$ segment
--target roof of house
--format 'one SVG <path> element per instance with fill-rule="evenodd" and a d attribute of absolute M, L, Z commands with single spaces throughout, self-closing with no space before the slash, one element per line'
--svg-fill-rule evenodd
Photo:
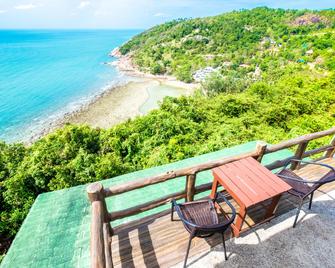
<path fill-rule="evenodd" d="M 41 194 L 37 198 L 14 240 L 6 256 L 0 266 L 3 268 L 8 267 L 90 267 L 90 261 L 89 247 L 91 211 L 86 192 L 87 184 L 62 190 Z M 257 142 L 255 141 L 244 144 L 165 165 L 151 168 L 115 177 L 101 182 L 104 186 L 110 186 L 137 179 L 160 174 L 169 171 L 239 154 L 253 150 Z M 137 204 L 146 202 L 185 188 L 185 179 L 177 178 L 165 182 L 129 192 L 107 199 L 108 211 L 114 211 L 131 207 Z M 170 205 L 168 204 L 131 217 L 113 222 L 112 226 L 136 219 L 167 209 Z M 268 163 L 293 155 L 288 149 L 264 156 L 263 163 Z M 212 181 L 211 171 L 205 171 L 197 174 L 197 185 Z M 205 195 L 209 193 L 201 193 Z"/>

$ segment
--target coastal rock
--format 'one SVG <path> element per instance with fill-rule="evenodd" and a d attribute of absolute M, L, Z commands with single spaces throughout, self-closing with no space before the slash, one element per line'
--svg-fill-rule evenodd
<path fill-rule="evenodd" d="M 109 62 L 105 62 L 102 64 L 116 67 L 118 66 L 118 62 L 116 61 L 113 61 Z"/>
<path fill-rule="evenodd" d="M 117 47 L 113 49 L 109 54 L 109 56 L 117 58 L 120 58 L 122 55 L 119 49 L 119 47 Z"/>
<path fill-rule="evenodd" d="M 304 14 L 304 15 L 297 17 L 292 23 L 293 26 L 305 26 L 319 23 L 328 24 L 328 22 L 327 18 L 324 17 L 317 14 Z"/>

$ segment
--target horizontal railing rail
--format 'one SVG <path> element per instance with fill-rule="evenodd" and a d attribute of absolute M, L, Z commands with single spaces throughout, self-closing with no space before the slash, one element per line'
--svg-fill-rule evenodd
<path fill-rule="evenodd" d="M 135 215 L 148 210 L 158 207 L 167 203 L 171 202 L 172 199 L 180 199 L 186 197 L 186 190 L 174 193 L 165 196 L 145 203 L 126 209 L 114 212 L 109 213 L 109 219 L 111 220 L 115 220 Z M 195 187 L 195 194 L 203 192 L 211 189 L 212 183 L 208 183 Z"/>
<path fill-rule="evenodd" d="M 326 130 L 310 134 L 309 134 L 285 141 L 282 142 L 278 144 L 274 145 L 267 146 L 266 153 L 270 153 L 289 148 L 290 147 L 297 145 L 303 142 L 307 142 L 320 138 L 331 135 L 335 133 L 335 127 L 332 128 L 327 130 Z"/>
<path fill-rule="evenodd" d="M 168 203 L 173 199 L 178 199 L 185 198 L 186 201 L 193 201 L 195 194 L 210 190 L 212 183 L 208 183 L 196 186 L 196 181 L 197 173 L 239 160 L 248 157 L 252 157 L 261 162 L 264 155 L 297 146 L 297 148 L 292 156 L 284 159 L 278 160 L 265 166 L 271 170 L 282 167 L 291 159 L 301 159 L 325 152 L 322 158 L 333 157 L 335 150 L 335 135 L 332 139 L 329 145 L 322 146 L 318 148 L 306 151 L 309 141 L 335 134 L 335 127 L 330 129 L 306 135 L 285 141 L 275 145 L 267 145 L 266 143 L 258 142 L 255 150 L 235 156 L 220 159 L 203 163 L 189 167 L 167 172 L 162 174 L 146 178 L 136 180 L 110 187 L 104 188 L 101 183 L 94 183 L 89 186 L 87 190 L 89 198 L 92 203 L 91 243 L 91 267 L 113 267 L 111 252 L 111 241 L 113 233 L 110 222 L 119 219 L 131 216 L 156 208 Z M 176 178 L 181 179 L 185 179 L 185 189 L 181 191 L 169 194 L 154 200 L 125 209 L 117 211 L 108 212 L 105 199 L 109 197 L 114 196 L 155 184 L 162 183 Z M 290 164 L 292 170 L 300 168 L 299 164 L 295 163 Z"/>
<path fill-rule="evenodd" d="M 180 169 L 175 171 L 171 171 L 158 175 L 151 177 L 128 182 L 123 184 L 110 187 L 104 189 L 105 196 L 107 197 L 116 195 L 124 193 L 130 191 L 139 189 L 149 185 L 152 185 L 176 178 L 190 175 L 194 175 L 198 172 L 207 170 L 226 164 L 248 157 L 257 157 L 259 154 L 257 150 L 246 153 L 240 155 L 222 159 L 208 162 L 203 164 L 196 165 L 192 167 Z"/>

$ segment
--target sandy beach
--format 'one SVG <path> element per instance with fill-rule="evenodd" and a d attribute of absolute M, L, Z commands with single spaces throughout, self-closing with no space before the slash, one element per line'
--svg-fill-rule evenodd
<path fill-rule="evenodd" d="M 164 92 L 171 96 L 175 96 L 183 94 L 188 95 L 192 93 L 192 89 L 179 88 L 173 85 L 174 84 L 165 83 L 159 80 L 146 78 L 138 81 L 132 81 L 123 86 L 116 87 L 100 97 L 79 111 L 70 115 L 66 118 L 65 123 L 83 124 L 87 124 L 93 127 L 107 128 L 131 118 L 133 118 L 139 115 L 143 115 L 152 109 L 157 107 L 156 102 L 162 100 L 165 94 L 155 94 L 154 90 L 160 90 L 160 87 L 165 88 Z M 166 92 L 166 88 L 168 88 L 168 92 Z M 170 90 L 172 94 L 168 94 Z"/>
<path fill-rule="evenodd" d="M 110 64 L 114 66 L 119 70 L 118 71 L 135 80 L 125 85 L 116 87 L 107 91 L 81 110 L 67 116 L 63 123 L 87 124 L 93 127 L 107 128 L 119 123 L 135 117 L 141 115 L 145 114 L 151 110 L 158 107 L 158 103 L 166 96 L 171 96 L 176 97 L 182 95 L 191 95 L 198 86 L 197 84 L 188 84 L 177 80 L 173 77 L 164 75 L 153 75 L 141 72 L 133 65 L 129 56 L 121 56 L 117 48 L 111 52 L 110 56 L 118 59 Z"/>
<path fill-rule="evenodd" d="M 114 88 L 80 111 L 70 116 L 66 121 L 70 123 L 81 124 L 85 123 L 93 127 L 107 128 L 118 123 L 134 117 L 140 114 L 139 109 L 141 104 L 148 98 L 147 87 L 151 85 L 155 81 L 144 81 L 142 82 L 130 82 L 126 85 Z"/>

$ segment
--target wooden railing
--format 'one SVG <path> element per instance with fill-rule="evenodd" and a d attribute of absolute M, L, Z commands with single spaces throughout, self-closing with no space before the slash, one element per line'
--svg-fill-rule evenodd
<path fill-rule="evenodd" d="M 264 155 L 292 147 L 298 146 L 293 156 L 280 160 L 274 162 L 265 166 L 271 170 L 282 167 L 288 161 L 293 158 L 301 159 L 324 152 L 323 158 L 328 158 L 333 156 L 335 151 L 335 135 L 331 140 L 330 144 L 313 150 L 306 151 L 309 141 L 335 134 L 335 127 L 328 130 L 306 135 L 293 139 L 285 141 L 275 145 L 268 145 L 264 143 L 258 143 L 256 147 L 253 151 L 235 156 L 221 159 L 200 164 L 189 167 L 167 172 L 163 174 L 154 176 L 125 183 L 107 188 L 104 188 L 101 183 L 94 183 L 88 186 L 87 190 L 89 198 L 92 204 L 91 241 L 91 267 L 113 267 L 111 252 L 111 246 L 112 236 L 114 232 L 110 224 L 111 221 L 131 216 L 163 205 L 169 202 L 173 199 L 178 199 L 185 198 L 186 201 L 193 201 L 195 194 L 203 192 L 211 189 L 211 183 L 203 184 L 199 186 L 195 186 L 197 173 L 207 170 L 248 157 L 253 157 L 259 161 L 261 161 Z M 117 195 L 176 178 L 182 179 L 186 176 L 185 186 L 184 190 L 161 197 L 155 200 L 151 201 L 126 209 L 112 212 L 108 212 L 105 200 L 105 198 Z M 300 167 L 293 163 L 290 168 L 293 170 Z"/>

